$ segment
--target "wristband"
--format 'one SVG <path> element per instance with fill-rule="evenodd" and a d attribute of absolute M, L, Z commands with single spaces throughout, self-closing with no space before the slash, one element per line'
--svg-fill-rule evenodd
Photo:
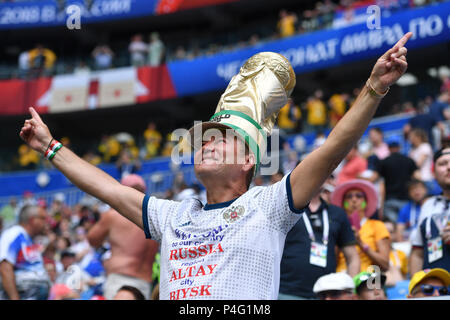
<path fill-rule="evenodd" d="M 386 91 L 383 93 L 378 93 L 372 86 L 370 82 L 370 78 L 366 80 L 366 85 L 369 91 L 370 95 L 371 95 L 378 98 L 382 98 L 388 93 L 390 88 L 388 87 Z"/>
<path fill-rule="evenodd" d="M 47 147 L 47 149 L 49 149 L 51 144 L 54 140 L 53 138 L 52 138 Z"/>
<path fill-rule="evenodd" d="M 49 146 L 44 155 L 46 159 L 50 160 L 51 161 L 54 157 L 57 151 L 62 148 L 63 145 L 59 142 L 56 140 L 52 140 Z"/>
<path fill-rule="evenodd" d="M 369 245 L 365 244 L 363 244 L 362 249 L 366 254 L 370 248 Z"/>

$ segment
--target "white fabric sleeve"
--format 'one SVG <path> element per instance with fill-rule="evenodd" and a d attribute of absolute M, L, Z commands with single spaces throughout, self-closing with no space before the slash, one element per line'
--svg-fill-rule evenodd
<path fill-rule="evenodd" d="M 0 262 L 5 260 L 11 263 L 11 264 L 15 265 L 18 252 L 21 248 L 20 243 L 16 240 L 19 234 L 15 228 L 11 228 L 11 229 L 4 231 L 0 239 Z"/>
<path fill-rule="evenodd" d="M 288 232 L 301 216 L 304 211 L 304 208 L 296 208 L 294 207 L 290 183 L 290 173 L 289 175 L 284 176 L 282 180 L 270 186 L 266 187 L 256 188 L 254 196 L 254 199 L 261 210 L 271 222 L 275 228 L 286 233 Z"/>
<path fill-rule="evenodd" d="M 152 196 L 146 195 L 143 200 L 142 211 L 143 225 L 146 238 L 151 239 L 158 241 L 161 241 L 163 232 L 171 213 L 174 213 L 180 202 L 176 201 L 161 199 Z"/>

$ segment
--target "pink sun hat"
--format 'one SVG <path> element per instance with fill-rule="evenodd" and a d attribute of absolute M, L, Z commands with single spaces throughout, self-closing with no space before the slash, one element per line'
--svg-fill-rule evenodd
<path fill-rule="evenodd" d="M 378 204 L 378 196 L 377 192 L 372 183 L 366 180 L 358 179 L 354 179 L 338 185 L 335 189 L 331 196 L 331 203 L 336 206 L 343 207 L 344 196 L 346 192 L 352 189 L 359 189 L 365 194 L 366 198 L 367 205 L 365 209 L 365 216 L 369 218 L 373 215 L 377 208 Z"/>

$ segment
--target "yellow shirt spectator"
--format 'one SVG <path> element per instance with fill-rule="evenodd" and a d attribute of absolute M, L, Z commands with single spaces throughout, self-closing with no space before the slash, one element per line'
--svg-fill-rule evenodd
<path fill-rule="evenodd" d="M 26 167 L 30 165 L 36 165 L 39 163 L 40 157 L 39 153 L 30 148 L 27 144 L 21 144 L 18 150 L 19 158 L 19 163 L 21 167 Z"/>
<path fill-rule="evenodd" d="M 33 63 L 37 56 L 41 55 L 42 54 L 45 59 L 45 63 L 44 67 L 47 69 L 52 68 L 56 60 L 56 56 L 54 52 L 52 50 L 44 48 L 36 48 L 29 51 L 29 57 L 30 65 L 33 66 Z"/>
<path fill-rule="evenodd" d="M 291 130 L 296 128 L 297 122 L 297 121 L 301 119 L 301 111 L 299 107 L 293 104 L 292 103 L 291 107 L 289 101 L 280 111 L 278 117 L 278 124 L 279 128 Z M 292 115 L 293 117 L 295 119 L 292 119 Z M 293 110 L 290 109 L 293 108 Z M 291 112 L 291 117 L 290 115 Z"/>
<path fill-rule="evenodd" d="M 111 161 L 115 159 L 114 158 L 118 157 L 119 153 L 120 153 L 121 149 L 120 143 L 113 137 L 109 137 L 105 139 L 104 139 L 100 145 L 99 144 L 98 151 L 103 155 L 103 159 L 106 163 Z"/>
<path fill-rule="evenodd" d="M 335 94 L 330 97 L 329 101 L 330 109 L 330 123 L 331 127 L 334 127 L 341 118 L 342 118 L 346 111 L 346 103 L 341 94 Z"/>
<path fill-rule="evenodd" d="M 144 132 L 145 143 L 146 155 L 146 159 L 148 159 L 157 156 L 160 146 L 162 138 L 161 132 L 157 131 L 156 126 L 152 123 L 150 123 L 148 127 Z"/>
<path fill-rule="evenodd" d="M 322 100 L 313 98 L 308 101 L 306 107 L 308 112 L 307 121 L 309 125 L 326 125 L 327 121 L 327 111 L 325 103 Z"/>
<path fill-rule="evenodd" d="M 289 14 L 284 10 L 283 9 L 280 13 L 280 19 L 277 25 L 279 32 L 280 36 L 283 37 L 287 37 L 291 36 L 295 34 L 295 23 L 297 22 L 297 18 L 295 14 Z"/>
<path fill-rule="evenodd" d="M 405 276 L 407 275 L 408 271 L 408 258 L 405 252 L 404 252 L 400 250 L 394 250 L 393 248 L 390 252 L 389 261 L 390 259 L 390 265 L 397 267 L 400 267 L 401 273 Z"/>
<path fill-rule="evenodd" d="M 363 243 L 367 244 L 371 249 L 375 251 L 377 250 L 376 243 L 378 241 L 386 238 L 390 239 L 390 234 L 386 227 L 382 221 L 376 220 L 368 219 L 362 226 L 359 231 L 359 235 Z M 365 254 L 357 245 L 357 249 L 360 259 L 361 268 L 360 271 L 367 271 L 368 267 L 374 264 L 367 254 Z M 340 272 L 345 270 L 346 268 L 345 258 L 342 252 L 339 253 L 337 268 L 336 272 Z"/>

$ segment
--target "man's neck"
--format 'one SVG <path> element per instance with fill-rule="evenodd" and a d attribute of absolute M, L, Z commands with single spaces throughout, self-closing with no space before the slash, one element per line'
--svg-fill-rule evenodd
<path fill-rule="evenodd" d="M 206 190 L 207 204 L 213 204 L 225 202 L 238 198 L 248 190 L 245 186 L 241 185 L 232 185 L 234 184 L 229 185 L 217 184 L 217 183 L 211 186 L 205 185 Z"/>

